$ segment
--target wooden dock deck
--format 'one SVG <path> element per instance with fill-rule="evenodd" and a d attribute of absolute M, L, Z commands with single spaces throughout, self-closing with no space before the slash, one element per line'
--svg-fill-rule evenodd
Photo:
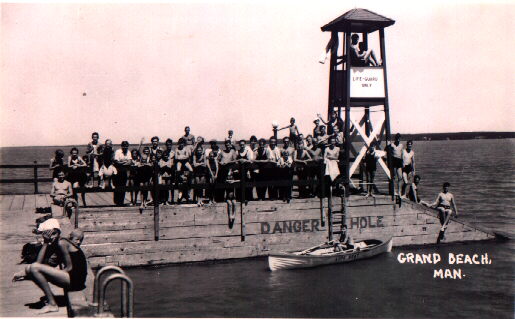
<path fill-rule="evenodd" d="M 45 207 L 50 206 L 51 200 L 49 194 L 24 194 L 20 195 L 0 195 L 0 212 L 13 211 L 34 211 L 36 207 Z M 113 193 L 109 192 L 100 192 L 96 193 L 86 193 L 86 202 L 89 207 L 101 207 L 114 206 L 113 199 Z M 130 198 L 128 194 L 125 199 L 125 204 L 129 204 Z M 82 208 L 82 200 L 79 198 L 80 207 Z"/>

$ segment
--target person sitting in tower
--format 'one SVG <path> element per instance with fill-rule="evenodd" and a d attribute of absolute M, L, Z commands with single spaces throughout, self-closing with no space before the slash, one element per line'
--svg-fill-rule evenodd
<path fill-rule="evenodd" d="M 351 34 L 351 51 L 350 49 L 351 56 L 351 66 L 379 66 L 383 63 L 376 58 L 375 52 L 372 49 L 366 50 L 363 42 L 359 42 L 359 34 Z"/>

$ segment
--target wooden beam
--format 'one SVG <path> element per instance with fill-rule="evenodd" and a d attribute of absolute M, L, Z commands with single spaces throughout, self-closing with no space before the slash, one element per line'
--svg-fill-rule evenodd
<path fill-rule="evenodd" d="M 384 74 L 384 80 L 385 102 L 384 106 L 385 120 L 386 140 L 391 141 L 390 133 L 391 131 L 390 125 L 389 106 L 388 90 L 387 79 L 387 70 L 385 44 L 385 40 L 384 29 L 379 29 L 380 47 L 380 51 L 382 62 L 382 66 Z M 389 187 L 390 193 L 393 201 L 394 197 L 394 184 L 393 177 L 394 175 L 391 151 L 388 151 L 387 160 L 388 166 L 390 173 L 391 178 L 390 179 L 390 183 Z"/>

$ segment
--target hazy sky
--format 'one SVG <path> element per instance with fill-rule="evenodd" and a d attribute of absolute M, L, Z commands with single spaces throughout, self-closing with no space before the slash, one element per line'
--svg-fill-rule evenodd
<path fill-rule="evenodd" d="M 321 32 L 320 27 L 354 7 L 365 8 L 395 20 L 395 24 L 385 30 L 392 128 L 392 132 L 514 131 L 515 67 L 513 34 L 515 30 L 515 2 L 434 2 L 422 5 L 417 2 L 372 1 L 298 2 L 219 2 L 144 4 L 131 3 L 59 4 L 1 4 L 0 146 L 84 144 L 88 142 L 91 132 L 99 131 L 102 140 L 109 137 L 117 144 L 124 138 L 135 143 L 143 136 L 179 139 L 185 125 L 190 125 L 194 135 L 222 139 L 231 127 L 237 138 L 247 138 L 252 134 L 262 137 L 271 136 L 271 121 L 286 125 L 294 115 L 302 132 L 310 132 L 315 114 L 326 114 L 329 66 L 317 62 L 330 34 Z"/>

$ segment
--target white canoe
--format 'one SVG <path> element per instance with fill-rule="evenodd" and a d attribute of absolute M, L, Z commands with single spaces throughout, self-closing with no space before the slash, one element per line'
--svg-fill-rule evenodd
<path fill-rule="evenodd" d="M 386 240 L 369 239 L 355 242 L 355 248 L 335 253 L 332 245 L 322 245 L 302 251 L 274 253 L 270 254 L 268 258 L 269 269 L 272 271 L 285 269 L 306 268 L 332 264 L 344 263 L 372 257 L 385 252 L 390 252 L 392 248 L 392 238 Z"/>

